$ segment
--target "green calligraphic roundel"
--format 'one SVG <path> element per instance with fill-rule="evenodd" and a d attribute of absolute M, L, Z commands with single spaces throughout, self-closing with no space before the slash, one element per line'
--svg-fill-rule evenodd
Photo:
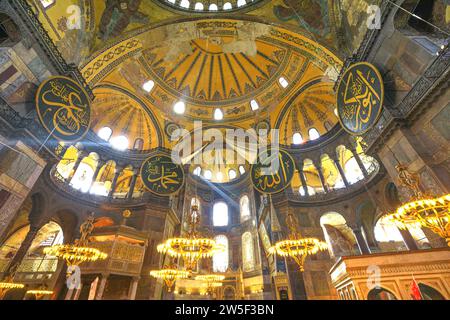
<path fill-rule="evenodd" d="M 162 196 L 168 196 L 178 192 L 183 185 L 184 181 L 184 174 L 183 167 L 173 162 L 170 156 L 160 154 L 149 157 L 143 164 L 141 168 L 141 176 L 143 183 L 148 190 L 153 193 Z"/>
<path fill-rule="evenodd" d="M 290 154 L 283 150 L 268 149 L 259 153 L 256 163 L 251 166 L 251 177 L 254 187 L 259 191 L 266 194 L 272 194 L 280 192 L 289 186 L 294 175 L 295 169 L 295 164 Z"/>
<path fill-rule="evenodd" d="M 382 112 L 384 97 L 384 86 L 382 77 L 376 67 L 369 63 L 365 62 L 361 62 L 350 66 L 344 74 L 338 86 L 337 93 L 337 108 L 339 120 L 343 128 L 349 133 L 353 135 L 362 135 L 372 128 L 377 122 Z"/>
<path fill-rule="evenodd" d="M 70 142 L 74 142 L 83 138 L 90 128 L 91 114 L 90 98 L 86 91 L 75 81 L 68 77 L 56 76 L 48 79 L 41 84 L 36 95 L 36 108 L 39 119 L 43 127 L 54 137 L 59 141 Z"/>

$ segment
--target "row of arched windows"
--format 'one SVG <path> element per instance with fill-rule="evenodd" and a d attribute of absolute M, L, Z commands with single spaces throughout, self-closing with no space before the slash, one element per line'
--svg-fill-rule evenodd
<path fill-rule="evenodd" d="M 189 0 L 182 0 L 179 2 L 179 6 L 183 8 L 188 9 L 190 8 L 191 4 Z M 194 10 L 198 11 L 202 11 L 206 9 L 205 8 L 204 4 L 200 2 L 196 2 L 194 6 Z M 233 6 L 231 2 L 227 2 L 223 4 L 222 9 L 223 10 L 229 10 L 233 9 Z M 219 10 L 219 6 L 217 4 L 213 3 L 209 5 L 208 10 L 211 11 L 217 11 Z M 241 7 L 247 4 L 247 0 L 238 0 L 236 4 L 237 7 Z M 166 0 L 169 2 L 175 5 L 176 1 L 177 0 Z"/>
<path fill-rule="evenodd" d="M 213 222 L 213 226 L 218 227 L 227 226 L 229 223 L 229 217 L 228 206 L 224 201 L 220 201 L 215 203 L 213 207 L 213 212 L 212 216 Z M 241 223 L 246 221 L 251 218 L 250 206 L 250 202 L 248 197 L 249 196 L 245 195 L 240 198 L 240 219 Z"/>
<path fill-rule="evenodd" d="M 297 132 L 295 134 L 294 132 L 292 139 L 292 143 L 295 145 L 299 145 L 305 142 L 305 141 L 301 133 Z M 320 134 L 316 128 L 312 128 L 308 131 L 309 135 L 309 140 L 314 141 L 312 140 L 316 140 L 320 138 Z"/>
<path fill-rule="evenodd" d="M 242 236 L 241 240 L 242 242 L 242 255 L 243 271 L 248 272 L 253 271 L 255 267 L 255 254 L 253 238 L 250 232 L 245 232 Z M 224 246 L 225 250 L 217 253 L 213 255 L 213 272 L 226 272 L 229 267 L 229 243 L 228 238 L 224 235 L 219 235 L 214 238 L 217 244 Z"/>
<path fill-rule="evenodd" d="M 111 128 L 107 127 L 104 127 L 99 130 L 97 134 L 101 139 L 110 143 L 111 147 L 117 150 L 123 151 L 129 148 L 129 141 L 127 137 L 123 135 L 115 136 L 117 137 L 112 137 L 113 132 Z M 143 150 L 144 142 L 142 138 L 139 138 L 135 140 L 133 147 L 134 150 Z"/>

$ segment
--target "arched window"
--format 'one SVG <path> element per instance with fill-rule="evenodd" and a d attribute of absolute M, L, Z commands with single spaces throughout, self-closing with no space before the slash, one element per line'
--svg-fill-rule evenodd
<path fill-rule="evenodd" d="M 209 7 L 209 11 L 218 11 L 218 6 L 215 4 L 211 4 Z"/>
<path fill-rule="evenodd" d="M 111 137 L 112 133 L 112 129 L 108 127 L 102 127 L 98 132 L 98 136 L 102 139 L 108 142 Z"/>
<path fill-rule="evenodd" d="M 232 4 L 230 2 L 226 2 L 223 6 L 224 11 L 225 10 L 229 10 L 232 9 Z"/>
<path fill-rule="evenodd" d="M 247 232 L 242 235 L 242 252 L 243 266 L 243 270 L 244 272 L 248 272 L 253 271 L 255 267 L 254 254 L 254 249 L 253 240 L 252 236 L 250 232 Z"/>
<path fill-rule="evenodd" d="M 245 195 L 241 197 L 240 202 L 240 210 L 241 222 L 243 222 L 249 219 L 251 215 L 250 210 L 250 206 L 249 199 L 247 195 Z"/>
<path fill-rule="evenodd" d="M 185 8 L 189 8 L 190 4 L 191 3 L 187 0 L 181 0 L 180 5 L 181 7 Z"/>
<path fill-rule="evenodd" d="M 216 202 L 218 203 L 214 204 L 213 211 L 213 225 L 216 226 L 227 226 L 228 224 L 229 217 L 228 216 L 228 207 L 226 203 L 224 202 Z"/>
<path fill-rule="evenodd" d="M 212 176 L 212 171 L 210 170 L 206 170 L 204 173 L 204 178 L 207 180 L 211 180 Z"/>
<path fill-rule="evenodd" d="M 220 252 L 215 253 L 213 256 L 213 271 L 216 272 L 224 272 L 228 269 L 229 261 L 229 249 L 228 240 L 226 236 L 222 235 L 219 235 L 215 237 L 216 244 L 223 246 L 225 250 Z"/>
<path fill-rule="evenodd" d="M 284 88 L 287 88 L 289 85 L 288 81 L 283 77 L 280 77 L 279 80 L 280 85 Z"/>
<path fill-rule="evenodd" d="M 193 9 L 200 11 L 202 11 L 204 9 L 204 5 L 202 3 L 198 2 L 195 4 L 195 8 Z"/>
<path fill-rule="evenodd" d="M 148 93 L 150 93 L 154 87 L 155 84 L 154 81 L 150 80 L 146 82 L 143 85 L 143 90 L 147 92 Z"/>
<path fill-rule="evenodd" d="M 240 167 L 239 165 L 239 171 L 241 175 L 245 174 L 246 172 L 245 167 L 241 165 Z"/>
<path fill-rule="evenodd" d="M 259 109 L 259 105 L 256 100 L 251 100 L 250 105 L 252 110 L 255 111 Z"/>
<path fill-rule="evenodd" d="M 246 0 L 238 0 L 237 2 L 237 6 L 240 7 L 246 5 Z"/>
<path fill-rule="evenodd" d="M 298 133 L 294 133 L 293 138 L 293 143 L 294 145 L 298 145 L 303 143 L 303 138 L 301 134 L 297 132 Z"/>
<path fill-rule="evenodd" d="M 98 155 L 95 153 L 91 153 L 90 155 L 84 158 L 81 162 L 70 183 L 73 188 L 81 191 L 82 192 L 88 192 L 91 187 L 93 180 L 93 176 L 96 168 L 98 164 Z"/>
<path fill-rule="evenodd" d="M 199 166 L 195 168 L 193 172 L 194 175 L 199 176 L 200 176 L 201 172 L 201 167 Z"/>
<path fill-rule="evenodd" d="M 380 219 L 376 224 L 374 230 L 375 239 L 379 242 L 388 242 L 392 241 L 397 242 L 403 242 L 403 239 L 400 232 L 397 227 L 393 224 L 383 219 Z"/>
<path fill-rule="evenodd" d="M 236 178 L 237 176 L 237 174 L 235 170 L 231 169 L 228 171 L 229 180 L 232 180 Z"/>
<path fill-rule="evenodd" d="M 309 131 L 309 136 L 310 140 L 315 140 L 321 137 L 320 136 L 320 135 L 316 128 L 311 128 Z"/>
<path fill-rule="evenodd" d="M 113 148 L 118 150 L 123 151 L 127 149 L 129 145 L 129 141 L 128 140 L 125 136 L 121 135 L 123 136 L 119 136 L 112 138 L 111 137 L 110 143 Z"/>
<path fill-rule="evenodd" d="M 20 41 L 20 30 L 16 24 L 14 22 L 9 16 L 2 13 L 0 13 L 0 44 L 7 45 L 11 45 L 16 42 Z"/>
<path fill-rule="evenodd" d="M 142 138 L 138 138 L 137 140 L 136 138 L 134 145 L 134 149 L 137 150 L 142 151 L 143 149 L 144 142 Z"/>

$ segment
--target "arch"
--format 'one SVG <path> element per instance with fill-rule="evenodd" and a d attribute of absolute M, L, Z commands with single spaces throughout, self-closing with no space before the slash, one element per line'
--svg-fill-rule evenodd
<path fill-rule="evenodd" d="M 109 127 L 103 127 L 99 130 L 98 130 L 97 134 L 102 140 L 109 141 L 113 133 L 112 129 Z"/>
<path fill-rule="evenodd" d="M 67 149 L 59 162 L 56 167 L 56 172 L 55 174 L 60 176 L 60 177 L 64 179 L 68 179 L 70 176 L 74 168 L 76 162 L 79 156 L 79 151 L 75 146 L 71 146 L 67 148 Z"/>
<path fill-rule="evenodd" d="M 373 288 L 373 289 L 369 291 L 367 298 L 369 300 L 397 300 L 396 296 L 390 291 L 384 288 Z"/>
<path fill-rule="evenodd" d="M 389 206 L 390 209 L 394 209 L 398 207 L 399 206 L 401 202 L 400 202 L 398 190 L 395 184 L 391 182 L 390 182 L 386 184 L 384 193 L 386 202 Z"/>
<path fill-rule="evenodd" d="M 137 138 L 134 143 L 134 145 L 133 149 L 135 150 L 142 151 L 143 149 L 144 144 L 144 140 L 141 138 Z"/>
<path fill-rule="evenodd" d="M 113 195 L 114 198 L 126 198 L 127 195 L 131 186 L 132 178 L 134 174 L 133 167 L 129 165 L 126 167 L 121 171 L 117 180 L 116 188 L 115 189 Z"/>
<path fill-rule="evenodd" d="M 234 287 L 230 286 L 226 286 L 224 289 L 224 300 L 235 300 L 236 298 L 236 291 Z"/>
<path fill-rule="evenodd" d="M 229 264 L 229 245 L 228 238 L 224 235 L 219 235 L 214 238 L 216 242 L 216 244 L 221 245 L 225 247 L 225 250 L 221 252 L 218 252 L 213 255 L 213 271 L 216 272 L 226 272 L 228 268 Z"/>
<path fill-rule="evenodd" d="M 92 185 L 90 192 L 92 194 L 104 196 L 108 196 L 110 190 L 112 185 L 112 182 L 114 178 L 116 170 L 116 164 L 114 161 L 110 160 L 101 168 L 98 175 L 96 181 Z"/>
<path fill-rule="evenodd" d="M 309 129 L 308 133 L 309 135 L 309 139 L 312 140 L 316 140 L 320 138 L 320 134 L 316 128 L 313 128 Z"/>
<path fill-rule="evenodd" d="M 320 220 L 320 224 L 323 230 L 325 239 L 328 245 L 330 256 L 335 258 L 349 255 L 353 255 L 358 252 L 357 247 L 356 238 L 352 230 L 348 225 L 344 217 L 340 214 L 336 212 L 330 212 L 321 216 Z"/>
<path fill-rule="evenodd" d="M 231 10 L 232 8 L 232 4 L 230 2 L 226 2 L 223 6 L 223 10 Z"/>
<path fill-rule="evenodd" d="M 423 300 L 446 300 L 444 296 L 437 290 L 432 287 L 422 283 L 419 283 L 418 285 Z"/>
<path fill-rule="evenodd" d="M 4 13 L 0 12 L 0 46 L 10 46 L 20 41 L 21 37 L 21 33 L 19 28 L 17 25 L 10 16 Z"/>
<path fill-rule="evenodd" d="M 335 162 L 327 155 L 329 154 L 322 154 L 320 159 L 321 163 L 321 168 L 324 178 L 326 184 L 329 190 L 346 188 L 345 187 L 345 185 L 341 176 L 337 168 Z"/>
<path fill-rule="evenodd" d="M 198 1 L 195 5 L 194 9 L 197 10 L 201 11 L 204 10 L 204 6 L 203 3 L 199 2 Z"/>
<path fill-rule="evenodd" d="M 349 184 L 353 184 L 363 179 L 364 179 L 364 175 L 355 158 L 353 153 L 343 145 L 341 145 L 336 148 L 337 158 L 340 164 L 344 171 L 344 173 Z"/>
<path fill-rule="evenodd" d="M 240 199 L 240 217 L 241 223 L 247 221 L 251 216 L 250 207 L 250 203 L 249 198 L 247 195 L 243 195 Z"/>
<path fill-rule="evenodd" d="M 242 236 L 242 259 L 243 271 L 246 272 L 254 271 L 255 265 L 254 244 L 252 234 L 249 232 L 245 232 Z"/>
<path fill-rule="evenodd" d="M 213 209 L 213 224 L 215 227 L 226 226 L 228 225 L 229 221 L 228 205 L 224 202 L 223 201 L 219 201 L 214 204 Z"/>
<path fill-rule="evenodd" d="M 85 193 L 89 191 L 92 185 L 93 180 L 95 171 L 97 167 L 99 158 L 98 154 L 94 153 L 90 153 L 89 155 L 82 160 L 71 180 L 70 185 L 75 189 Z"/>
<path fill-rule="evenodd" d="M 324 190 L 320 179 L 318 170 L 311 159 L 305 159 L 303 163 L 303 173 L 305 177 L 306 182 L 310 197 L 316 194 L 317 193 L 324 193 Z"/>

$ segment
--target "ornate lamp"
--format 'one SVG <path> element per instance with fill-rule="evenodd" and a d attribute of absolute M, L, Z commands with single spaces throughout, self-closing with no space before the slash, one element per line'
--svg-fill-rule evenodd
<path fill-rule="evenodd" d="M 160 270 L 156 270 L 150 271 L 150 275 L 155 278 L 164 280 L 165 283 L 169 292 L 171 292 L 173 286 L 178 279 L 185 279 L 189 277 L 190 273 L 187 271 L 182 270 L 178 270 L 176 266 L 174 265 L 170 265 L 172 266 L 167 266 Z"/>
<path fill-rule="evenodd" d="M 410 202 L 403 204 L 393 213 L 385 215 L 384 219 L 394 224 L 400 229 L 404 230 L 411 226 L 417 226 L 431 229 L 435 233 L 446 240 L 449 247 L 450 245 L 450 193 L 437 198 L 428 195 L 422 192 L 419 187 L 420 180 L 418 174 L 414 173 L 410 173 L 405 165 L 400 164 L 396 166 L 399 174 L 399 181 L 401 185 L 411 190 L 413 195 Z"/>
<path fill-rule="evenodd" d="M 169 256 L 183 259 L 185 266 L 187 270 L 194 270 L 197 264 L 200 259 L 209 258 L 219 251 L 223 251 L 223 247 L 216 244 L 215 240 L 202 237 L 197 230 L 200 221 L 199 216 L 199 210 L 197 205 L 193 205 L 190 213 L 189 222 L 189 230 L 185 237 L 173 238 L 168 239 L 157 247 L 157 251 L 164 254 L 168 254 Z"/>
<path fill-rule="evenodd" d="M 107 258 L 107 254 L 100 251 L 100 250 L 88 246 L 89 241 L 88 237 L 94 228 L 94 218 L 93 213 L 80 227 L 80 231 L 81 235 L 80 239 L 75 240 L 74 244 L 56 245 L 50 247 L 44 248 L 44 253 L 53 256 L 60 258 L 65 260 L 68 266 L 78 266 L 84 262 L 90 262 L 99 260 L 103 260 Z"/>
<path fill-rule="evenodd" d="M 292 258 L 298 265 L 301 272 L 305 271 L 304 270 L 304 263 L 307 256 L 316 254 L 320 251 L 323 251 L 327 249 L 327 244 L 324 242 L 316 238 L 306 238 L 302 237 L 300 233 L 297 229 L 297 221 L 293 214 L 289 213 L 286 219 L 286 222 L 290 232 L 288 239 L 284 240 L 278 242 L 268 250 L 270 254 L 278 254 L 279 256 Z"/>

